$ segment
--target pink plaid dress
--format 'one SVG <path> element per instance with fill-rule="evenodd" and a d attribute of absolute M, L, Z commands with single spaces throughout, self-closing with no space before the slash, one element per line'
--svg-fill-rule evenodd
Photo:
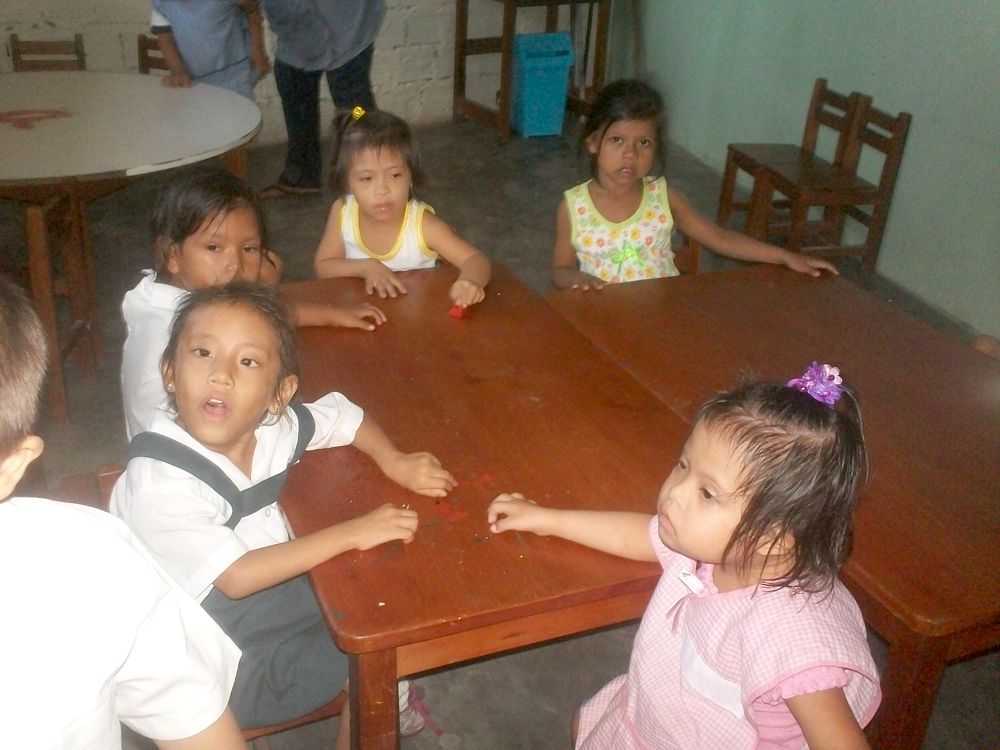
<path fill-rule="evenodd" d="M 838 580 L 830 594 L 810 597 L 786 589 L 768 590 L 749 588 L 719 594 L 711 582 L 712 565 L 703 565 L 696 574 L 696 562 L 675 553 L 661 544 L 655 516 L 650 525 L 651 539 L 664 572 L 637 633 L 628 673 L 612 681 L 581 707 L 577 746 L 579 750 L 755 749 L 801 749 L 807 745 L 783 699 L 831 687 L 842 687 L 861 726 L 871 721 L 881 697 L 876 669 L 867 645 L 865 627 L 856 603 Z"/>

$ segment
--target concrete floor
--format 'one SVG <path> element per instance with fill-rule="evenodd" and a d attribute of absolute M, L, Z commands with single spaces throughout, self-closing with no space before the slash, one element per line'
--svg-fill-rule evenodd
<path fill-rule="evenodd" d="M 569 747 L 568 726 L 573 709 L 608 680 L 626 669 L 634 624 L 417 677 L 414 683 L 433 720 L 425 731 L 402 742 L 403 750 L 518 750 Z M 520 275 L 536 292 L 546 291 L 555 212 L 562 190 L 584 179 L 588 166 L 570 138 L 515 139 L 501 146 L 488 129 L 469 123 L 437 125 L 417 132 L 429 178 L 421 196 L 465 238 Z M 79 377 L 71 365 L 66 367 L 72 423 L 62 426 L 43 418 L 40 430 L 46 441 L 45 472 L 50 484 L 65 475 L 91 470 L 100 464 L 121 462 L 125 447 L 117 374 L 123 334 L 118 308 L 124 292 L 138 281 L 140 270 L 151 265 L 152 253 L 147 221 L 157 192 L 171 174 L 138 178 L 124 190 L 93 203 L 88 213 L 98 275 L 104 358 L 96 377 Z M 947 668 L 923 747 L 938 750 L 1000 747 L 1000 655 L 995 653 Z M 329 203 L 326 197 L 272 199 L 265 204 L 272 244 L 286 259 L 286 280 L 300 280 L 311 276 L 311 258 L 323 229 Z M 671 184 L 683 190 L 700 210 L 714 217 L 720 175 L 675 147 L 668 155 L 667 174 Z M 880 277 L 862 278 L 846 263 L 843 271 L 878 294 L 959 337 L 966 338 L 973 332 Z M 335 726 L 332 720 L 270 738 L 272 750 L 331 747 Z M 278 146 L 250 150 L 250 180 L 258 189 L 272 182 L 280 170 L 284 151 Z M 11 204 L 0 204 L 0 248 L 16 257 L 22 244 L 20 212 Z M 702 264 L 710 271 L 728 263 L 708 256 Z M 877 659 L 884 659 L 884 646 L 872 636 Z"/>

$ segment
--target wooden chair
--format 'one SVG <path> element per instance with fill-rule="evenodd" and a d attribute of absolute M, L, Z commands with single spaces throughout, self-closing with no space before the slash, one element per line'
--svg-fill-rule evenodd
<path fill-rule="evenodd" d="M 137 38 L 138 60 L 138 69 L 141 74 L 150 74 L 151 70 L 160 70 L 169 72 L 169 67 L 164 59 L 159 47 L 156 37 L 143 34 L 139 34 Z"/>
<path fill-rule="evenodd" d="M 86 57 L 82 34 L 75 34 L 73 40 L 41 41 L 21 40 L 18 34 L 10 34 L 10 49 L 14 72 L 49 71 L 81 71 L 86 69 Z"/>
<path fill-rule="evenodd" d="M 115 483 L 124 470 L 122 465 L 106 465 L 98 468 L 95 472 L 79 475 L 66 476 L 48 495 L 53 499 L 78 503 L 108 511 L 111 492 Z M 340 715 L 345 705 L 347 694 L 342 692 L 331 702 L 308 714 L 283 723 L 250 729 L 242 730 L 243 738 L 249 742 L 263 746 L 258 750 L 264 750 L 268 747 L 266 737 Z M 253 742 L 261 739 L 260 743 Z"/>
<path fill-rule="evenodd" d="M 809 106 L 801 145 L 764 143 L 730 144 L 727 150 L 727 158 L 716 221 L 723 226 L 728 226 L 732 212 L 748 212 L 745 233 L 761 239 L 765 237 L 770 208 L 766 212 L 749 210 L 756 200 L 758 209 L 761 202 L 771 197 L 772 181 L 764 179 L 770 171 L 795 169 L 799 165 L 817 168 L 821 165 L 838 173 L 854 174 L 860 157 L 861 147 L 858 136 L 863 116 L 871 104 L 871 98 L 854 92 L 846 96 L 828 88 L 826 79 L 816 79 Z M 837 136 L 832 163 L 815 156 L 821 127 L 827 128 Z M 754 193 L 748 201 L 735 201 L 735 187 L 737 175 L 741 170 L 749 174 L 753 180 Z M 830 208 L 825 211 L 825 219 L 835 231 L 843 227 L 843 213 Z M 770 207 L 787 209 L 791 206 L 790 195 L 784 199 L 772 202 Z"/>
<path fill-rule="evenodd" d="M 839 170 L 817 159 L 804 159 L 795 164 L 782 165 L 769 169 L 764 189 L 758 192 L 755 206 L 751 206 L 750 213 L 768 216 L 764 230 L 758 237 L 771 233 L 786 239 L 784 244 L 792 251 L 831 257 L 860 256 L 863 271 L 871 274 L 875 269 L 912 116 L 905 111 L 893 116 L 870 105 L 864 111 L 858 135 L 859 151 L 866 148 L 880 154 L 882 162 L 877 184 L 858 177 L 855 170 Z M 771 201 L 767 188 L 771 187 L 790 198 L 787 220 L 773 219 L 770 213 Z M 845 243 L 844 223 L 845 215 L 866 228 L 863 241 L 852 244 Z M 809 209 L 814 206 L 823 207 L 823 216 L 810 220 Z"/>
<path fill-rule="evenodd" d="M 694 275 L 699 273 L 700 252 L 701 248 L 700 244 L 689 237 L 683 235 L 683 241 L 680 248 L 676 250 L 674 260 L 676 266 L 681 275 Z"/>
<path fill-rule="evenodd" d="M 42 202 L 31 204 L 25 209 L 26 266 L 5 268 L 4 272 L 27 289 L 49 342 L 49 358 L 46 402 L 52 416 L 56 421 L 65 422 L 68 418 L 67 394 L 62 369 L 64 360 L 86 337 L 92 349 L 94 345 L 85 261 L 80 251 L 79 239 L 75 233 L 70 195 L 58 192 Z M 57 300 L 60 296 L 69 300 L 71 324 L 65 333 L 60 333 Z M 87 365 L 92 364 L 93 351 L 87 351 Z"/>

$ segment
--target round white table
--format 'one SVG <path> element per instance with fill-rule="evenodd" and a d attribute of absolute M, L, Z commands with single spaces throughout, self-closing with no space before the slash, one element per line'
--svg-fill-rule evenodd
<path fill-rule="evenodd" d="M 160 76 L 85 71 L 81 72 L 41 72 L 0 74 L 0 185 L 59 182 L 68 179 L 91 179 L 139 175 L 204 160 L 230 152 L 251 140 L 261 130 L 261 111 L 253 101 L 227 90 L 199 83 L 187 88 L 163 87 Z"/>
<path fill-rule="evenodd" d="M 172 168 L 222 156 L 227 166 L 242 178 L 246 176 L 245 144 L 259 132 L 263 119 L 255 102 L 230 91 L 201 83 L 185 88 L 165 88 L 159 76 L 122 73 L 75 71 L 0 74 L 0 197 L 30 203 L 26 225 L 32 298 L 53 343 L 49 398 L 55 418 L 67 418 L 65 391 L 61 376 L 51 260 L 53 252 L 47 226 L 63 216 L 69 225 L 69 241 L 63 245 L 61 254 L 73 320 L 69 341 L 87 341 L 82 364 L 91 371 L 100 352 L 95 280 L 85 217 L 85 203 L 125 186 L 129 177 Z"/>

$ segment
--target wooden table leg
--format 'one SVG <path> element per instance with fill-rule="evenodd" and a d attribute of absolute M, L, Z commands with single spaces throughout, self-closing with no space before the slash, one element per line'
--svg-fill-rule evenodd
<path fill-rule="evenodd" d="M 65 262 L 69 301 L 74 321 L 84 321 L 86 328 L 85 334 L 87 339 L 81 362 L 84 372 L 93 373 L 100 356 L 98 343 L 101 339 L 97 301 L 96 283 L 89 242 L 84 203 L 78 182 L 73 181 L 65 185 L 70 198 L 71 227 L 72 239 L 66 246 Z"/>
<path fill-rule="evenodd" d="M 354 750 L 399 750 L 398 720 L 398 701 L 396 659 L 395 650 L 384 651 L 350 656 L 351 745 Z"/>
<path fill-rule="evenodd" d="M 510 139 L 511 127 L 510 121 L 512 104 L 513 60 L 513 47 L 517 8 L 514 2 L 508 1 L 504 3 L 502 32 L 501 37 L 501 68 L 498 107 L 497 133 L 500 141 L 504 143 Z"/>
<path fill-rule="evenodd" d="M 908 635 L 890 644 L 888 664 L 882 679 L 883 697 L 882 705 L 869 730 L 870 745 L 876 750 L 920 750 L 939 684 L 945 666 L 949 643 L 948 639 Z"/>
<path fill-rule="evenodd" d="M 246 145 L 244 144 L 223 154 L 220 158 L 223 165 L 237 177 L 245 180 L 248 172 L 248 159 Z"/>

